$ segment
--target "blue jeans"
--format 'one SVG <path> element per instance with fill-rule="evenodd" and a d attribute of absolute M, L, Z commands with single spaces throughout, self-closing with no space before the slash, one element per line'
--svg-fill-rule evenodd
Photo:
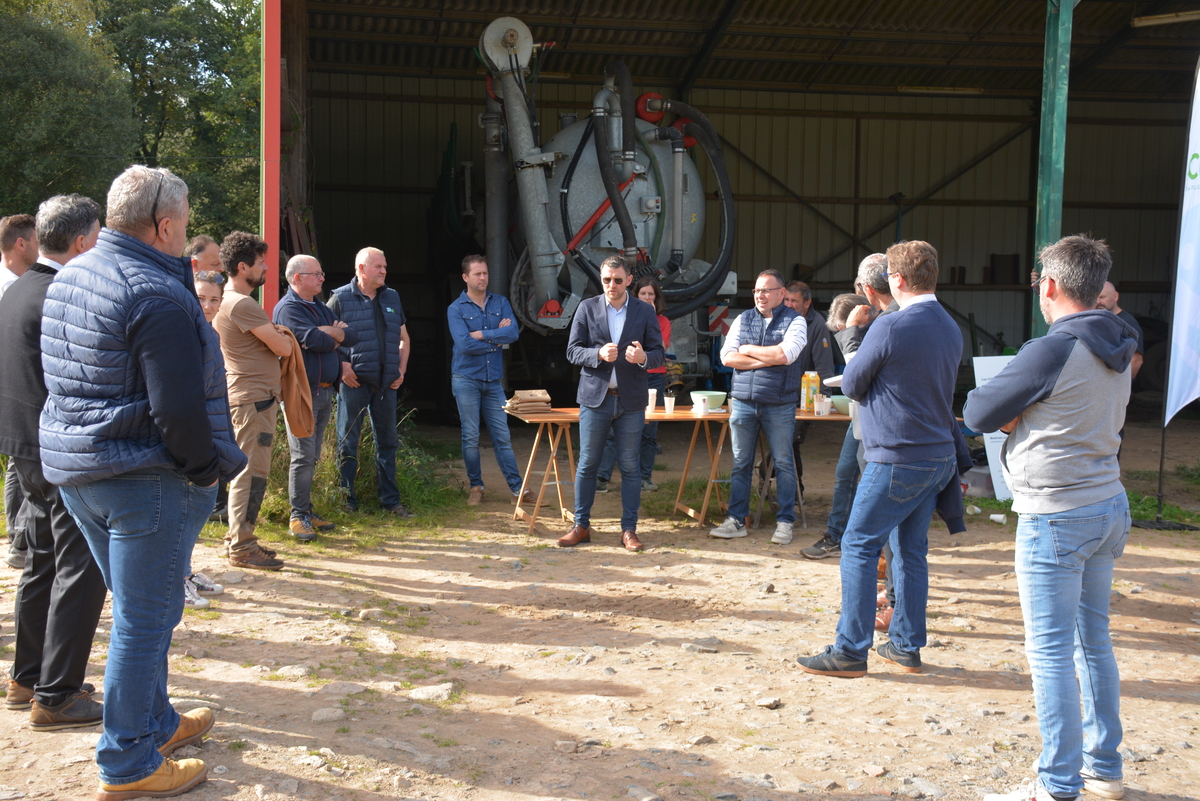
<path fill-rule="evenodd" d="M 320 457 L 324 433 L 331 416 L 335 392 L 332 387 L 312 388 L 312 401 L 314 420 L 313 435 L 303 438 L 294 437 L 288 425 L 287 431 L 290 454 L 289 475 L 289 498 L 291 506 L 291 519 L 298 519 L 312 514 L 311 492 L 315 470 Z"/>
<path fill-rule="evenodd" d="M 950 455 L 942 458 L 895 464 L 868 462 L 857 491 L 853 508 L 841 544 L 842 609 L 838 624 L 834 650 L 854 659 L 865 660 L 873 641 L 876 606 L 877 566 L 883 544 L 891 540 L 897 601 L 889 634 L 893 643 L 903 651 L 916 651 L 926 644 L 926 608 L 928 592 L 928 530 L 938 494 L 957 473 L 956 458 Z"/>
<path fill-rule="evenodd" d="M 462 448 L 463 458 L 471 487 L 484 487 L 479 447 L 481 423 L 486 424 L 498 464 L 510 490 L 514 495 L 520 492 L 522 480 L 512 448 L 507 416 L 503 408 L 506 400 L 500 380 L 490 381 L 470 378 L 454 372 L 451 377 L 452 389 L 458 407 L 461 424 Z"/>
<path fill-rule="evenodd" d="M 399 442 L 397 430 L 397 391 L 386 387 L 375 387 L 365 384 L 353 389 L 343 383 L 340 388 L 337 421 L 339 453 L 340 486 L 346 494 L 346 503 L 355 509 L 359 503 L 354 492 L 354 483 L 358 468 L 358 451 L 364 417 L 369 415 L 376 451 L 376 477 L 378 498 L 382 509 L 392 509 L 401 504 L 399 489 L 396 484 L 396 458 Z"/>
<path fill-rule="evenodd" d="M 88 484 L 59 488 L 65 504 L 81 528 L 112 597 L 112 629 L 104 679 L 103 732 L 95 750 L 101 781 L 114 785 L 138 781 L 156 771 L 164 759 L 157 750 L 173 736 L 179 724 L 179 715 L 169 703 L 167 690 L 168 654 L 173 629 L 180 623 L 184 606 L 183 581 L 188 558 L 202 528 L 214 508 L 217 487 L 198 487 L 174 470 L 161 468 L 138 470 Z"/>
<path fill-rule="evenodd" d="M 852 432 L 852 426 L 848 426 L 835 470 L 835 480 L 831 508 L 827 521 L 826 536 L 836 542 L 840 542 L 846 528 L 854 501 L 856 488 L 860 473 L 857 458 L 859 440 L 855 439 Z"/>
<path fill-rule="evenodd" d="M 590 515 L 594 500 L 598 467 L 609 431 L 614 433 L 622 479 L 621 492 L 622 508 L 621 531 L 636 531 L 641 491 L 639 476 L 639 444 L 644 421 L 644 406 L 632 411 L 621 409 L 618 397 L 607 395 L 598 407 L 581 407 L 579 424 L 580 438 L 579 458 L 575 482 L 575 525 L 586 528 L 590 526 Z"/>
<path fill-rule="evenodd" d="M 773 404 L 761 404 L 732 399 L 731 404 L 730 428 L 734 460 L 728 514 L 743 524 L 749 512 L 751 480 L 760 428 L 765 434 L 775 462 L 776 490 L 779 506 L 777 521 L 795 523 L 796 479 L 792 448 L 796 409 L 795 403 Z"/>
<path fill-rule="evenodd" d="M 1131 524 L 1127 495 L 1123 492 L 1100 503 L 1051 514 L 1019 514 L 1017 527 L 1015 564 L 1026 635 L 1026 654 L 1029 662 L 1043 750 L 1036 766 L 1041 783 L 1052 795 L 1075 796 L 1082 791 L 1081 771 L 1107 780 L 1122 778 L 1122 759 L 1117 750 L 1123 736 L 1119 713 L 1120 682 L 1109 631 L 1109 605 L 1114 562 L 1123 552 Z"/>
<path fill-rule="evenodd" d="M 642 481 L 651 481 L 654 463 L 657 455 L 657 422 L 646 422 L 642 430 L 639 455 L 640 474 Z M 604 481 L 610 481 L 617 462 L 617 454 L 615 436 L 610 432 L 606 442 L 597 477 Z M 658 407 L 664 407 L 665 373 L 647 373 L 649 387 L 657 390 L 656 398 Z"/>

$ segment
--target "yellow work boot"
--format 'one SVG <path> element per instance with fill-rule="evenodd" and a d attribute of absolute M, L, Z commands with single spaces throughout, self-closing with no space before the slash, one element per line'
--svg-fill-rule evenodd
<path fill-rule="evenodd" d="M 170 740 L 158 749 L 163 756 L 168 756 L 176 749 L 184 746 L 199 743 L 202 738 L 214 725 L 214 716 L 212 710 L 208 708 L 202 707 L 181 714 L 178 727 Z"/>
<path fill-rule="evenodd" d="M 148 797 L 152 798 L 171 797 L 187 792 L 207 779 L 207 765 L 200 759 L 185 759 L 177 761 L 170 759 L 165 759 L 154 773 L 138 781 L 126 784 L 112 785 L 101 782 L 95 797 L 97 801 L 125 801 L 129 799 Z"/>

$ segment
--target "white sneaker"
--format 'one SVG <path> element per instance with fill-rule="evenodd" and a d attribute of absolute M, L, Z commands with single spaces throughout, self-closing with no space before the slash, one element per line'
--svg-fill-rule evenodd
<path fill-rule="evenodd" d="M 194 586 L 198 595 L 203 596 L 215 596 L 223 594 L 223 585 L 217 584 L 203 573 L 194 573 L 189 580 Z"/>
<path fill-rule="evenodd" d="M 779 521 L 777 524 L 776 529 L 771 539 L 772 543 L 780 545 L 787 545 L 792 541 L 794 524 L 793 522 Z"/>
<path fill-rule="evenodd" d="M 1118 800 L 1124 798 L 1123 780 L 1120 778 L 1112 780 L 1103 779 L 1085 774 L 1081 774 L 1084 784 L 1084 791 L 1092 795 L 1107 799 Z"/>
<path fill-rule="evenodd" d="M 1054 797 L 1036 779 L 1007 793 L 985 794 L 982 801 L 1055 801 Z"/>
<path fill-rule="evenodd" d="M 730 516 L 720 526 L 710 530 L 710 536 L 720 538 L 730 539 L 744 537 L 748 535 L 749 531 L 743 523 L 739 523 L 736 519 Z"/>
<path fill-rule="evenodd" d="M 185 600 L 185 608 L 200 609 L 209 608 L 210 602 L 205 598 L 200 596 L 197 592 L 196 588 L 189 579 L 185 579 L 183 585 Z"/>

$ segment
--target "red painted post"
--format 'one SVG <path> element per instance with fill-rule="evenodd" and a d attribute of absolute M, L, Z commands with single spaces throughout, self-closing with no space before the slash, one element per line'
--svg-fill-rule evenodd
<path fill-rule="evenodd" d="M 281 116 L 281 0 L 262 0 L 262 59 L 260 153 L 260 235 L 269 247 L 267 259 L 268 266 L 267 279 L 262 295 L 264 308 L 269 315 L 280 298 L 279 284 L 280 224 Z"/>

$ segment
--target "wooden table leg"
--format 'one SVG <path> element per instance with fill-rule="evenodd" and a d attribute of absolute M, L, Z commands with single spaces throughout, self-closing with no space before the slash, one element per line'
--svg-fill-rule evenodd
<path fill-rule="evenodd" d="M 518 496 L 514 511 L 513 520 L 528 520 L 529 516 L 522 507 L 522 501 L 525 492 L 528 487 L 535 463 L 537 453 L 539 449 L 543 433 L 547 427 L 548 423 L 539 423 L 535 435 L 535 440 L 529 458 L 522 482 L 521 490 Z M 534 514 L 536 518 L 536 507 Z"/>
<path fill-rule="evenodd" d="M 721 427 L 715 452 L 712 443 L 711 430 L 706 419 L 705 424 L 705 433 L 711 462 L 709 478 L 703 503 L 699 513 L 698 520 L 703 527 L 714 486 L 716 488 L 718 508 L 721 503 L 721 493 L 717 486 L 720 462 L 720 457 L 723 451 L 723 447 L 729 428 L 729 421 L 721 421 Z"/>
<path fill-rule="evenodd" d="M 568 423 L 563 426 L 567 446 L 568 464 L 569 475 L 571 480 L 568 482 L 559 482 L 559 500 L 562 519 L 566 522 L 574 523 L 574 515 L 573 510 L 568 512 L 563 496 L 561 488 L 563 483 L 569 483 L 572 487 L 572 498 L 576 497 L 574 493 L 576 476 L 576 467 L 573 455 L 573 445 L 570 433 L 570 424 Z"/>
<path fill-rule="evenodd" d="M 674 507 L 675 511 L 682 512 L 690 518 L 696 519 L 698 512 L 682 502 L 682 498 L 684 493 L 696 444 L 703 420 L 697 419 L 694 425 L 693 433 L 685 461 Z"/>
<path fill-rule="evenodd" d="M 564 429 L 569 433 L 569 423 L 565 426 L 551 423 L 552 427 L 548 440 L 549 455 L 542 481 L 535 504 L 533 514 L 528 518 L 529 524 L 528 535 L 534 534 L 538 513 L 542 504 L 547 484 L 552 474 L 557 489 L 558 483 L 557 453 Z M 560 504 L 561 502 L 561 489 L 560 494 Z"/>

